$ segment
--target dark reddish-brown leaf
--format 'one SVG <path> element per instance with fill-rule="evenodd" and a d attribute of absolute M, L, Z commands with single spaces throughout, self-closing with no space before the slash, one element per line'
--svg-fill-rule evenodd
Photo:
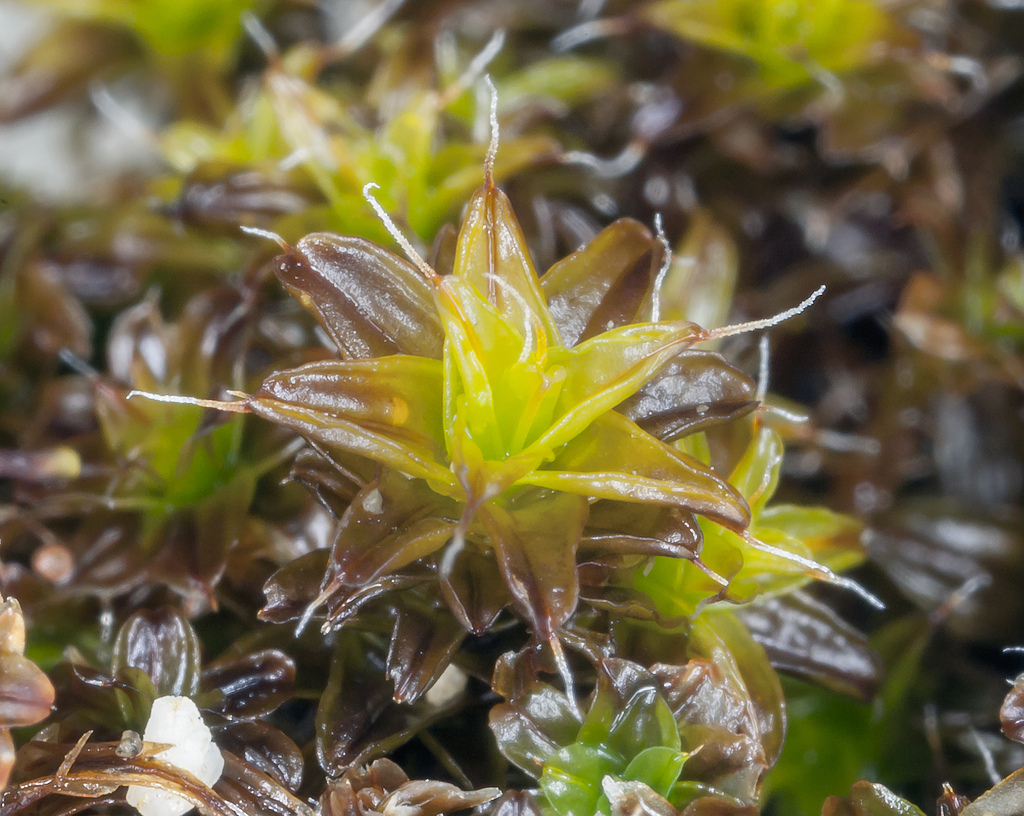
<path fill-rule="evenodd" d="M 399 705 L 392 700 L 392 684 L 381 681 L 386 663 L 386 643 L 376 637 L 343 630 L 337 639 L 328 682 L 321 698 L 316 718 L 316 741 L 318 757 L 322 768 L 329 776 L 337 776 L 346 766 L 368 761 L 391 752 L 442 714 L 439 710 L 421 703 L 414 705 Z"/>
<path fill-rule="evenodd" d="M 354 498 L 339 524 L 332 552 L 332 575 L 344 585 L 354 587 L 363 585 L 433 553 L 448 541 L 458 519 L 460 511 L 456 503 L 432 491 L 423 480 L 406 478 L 394 472 L 385 472 L 378 481 L 370 483 Z"/>
<path fill-rule="evenodd" d="M 718 423 L 726 422 L 748 413 L 756 406 L 753 381 L 728 363 L 718 353 L 698 350 L 686 350 L 679 354 L 635 394 L 616 408 L 657 439 L 668 442 Z"/>
<path fill-rule="evenodd" d="M 658 240 L 639 222 L 624 217 L 604 229 L 581 249 L 555 264 L 540 280 L 554 319 L 562 335 L 563 343 L 568 347 L 612 328 L 624 325 L 635 319 L 642 304 L 650 297 L 651 289 L 662 260 L 663 250 Z"/>
<path fill-rule="evenodd" d="M 443 337 L 430 287 L 412 265 L 377 245 L 363 239 L 316 233 L 303 238 L 293 252 L 279 257 L 277 274 L 285 288 L 309 310 L 332 338 L 346 359 L 359 359 L 402 353 L 440 359 Z"/>
<path fill-rule="evenodd" d="M 267 715 L 291 698 L 294 690 L 296 665 L 292 659 L 278 649 L 267 649 L 239 657 L 232 657 L 220 660 L 208 666 L 202 673 L 202 687 L 204 691 L 214 693 L 220 699 L 206 704 L 208 708 L 231 719 L 254 719 Z"/>
<path fill-rule="evenodd" d="M 763 646 L 776 669 L 809 679 L 862 700 L 870 700 L 882 681 L 882 667 L 879 659 L 868 643 L 867 638 L 844 621 L 831 609 L 805 593 L 799 591 L 785 596 L 764 599 L 739 610 L 738 614 L 752 636 Z"/>
<path fill-rule="evenodd" d="M 387 661 L 387 677 L 394 682 L 394 699 L 401 703 L 414 703 L 429 689 L 449 664 L 466 635 L 466 630 L 444 609 L 398 608 Z"/>
<path fill-rule="evenodd" d="M 218 746 L 223 750 L 230 752 L 259 771 L 274 779 L 288 790 L 297 791 L 302 783 L 304 763 L 301 751 L 293 741 L 277 728 L 262 722 L 234 722 L 219 730 L 216 737 Z"/>
<path fill-rule="evenodd" d="M 1000 720 L 1003 732 L 1008 738 L 1017 742 L 1024 743 L 1024 675 L 1019 675 L 1016 679 L 1012 688 L 1005 698 L 1000 710 Z"/>
<path fill-rule="evenodd" d="M 517 495 L 506 507 L 491 505 L 481 510 L 506 584 L 512 595 L 513 602 L 530 621 L 538 638 L 547 642 L 575 610 L 578 597 L 576 553 L 588 513 L 588 503 L 584 497 L 555 491 L 527 490 Z"/>
<path fill-rule="evenodd" d="M 314 809 L 297 797 L 277 779 L 257 767 L 227 751 L 222 751 L 225 763 L 222 775 L 215 785 L 216 792 L 248 816 L 314 816 Z"/>
<path fill-rule="evenodd" d="M 310 603 L 319 595 L 329 563 L 329 550 L 323 549 L 310 552 L 293 560 L 281 568 L 270 577 L 264 586 L 266 601 L 258 616 L 262 620 L 277 623 L 283 623 L 300 618 Z"/>
<path fill-rule="evenodd" d="M 188 620 L 176 610 L 162 608 L 157 610 L 136 612 L 121 628 L 113 647 L 112 670 L 116 676 L 126 668 L 135 668 L 147 673 L 159 695 L 190 696 L 198 690 L 201 662 L 199 639 Z"/>
<path fill-rule="evenodd" d="M 439 576 L 441 589 L 450 609 L 464 628 L 478 635 L 484 635 L 510 601 L 509 591 L 505 584 L 499 567 L 492 551 L 479 548 L 470 536 L 467 545 L 456 558 L 449 573 Z"/>

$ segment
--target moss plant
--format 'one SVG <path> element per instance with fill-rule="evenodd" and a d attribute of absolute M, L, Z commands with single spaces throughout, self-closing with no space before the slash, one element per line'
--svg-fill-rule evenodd
<path fill-rule="evenodd" d="M 0 592 L 0 816 L 198 812 L 209 816 L 601 816 L 1016 816 L 1022 812 L 1022 689 L 1016 644 L 1024 642 L 1021 387 L 1021 28 L 1011 3 L 736 0 L 401 2 L 39 0 L 52 25 L 0 78 L 0 123 L 60 106 L 84 121 L 102 115 L 150 149 L 154 163 L 45 205 L 29 191 L 0 190 Z"/>

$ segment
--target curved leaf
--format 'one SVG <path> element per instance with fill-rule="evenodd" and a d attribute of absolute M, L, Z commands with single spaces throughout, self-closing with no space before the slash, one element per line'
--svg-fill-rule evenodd
<path fill-rule="evenodd" d="M 560 816 L 591 816 L 597 813 L 598 802 L 603 793 L 601 782 L 607 775 L 618 775 L 623 768 L 624 760 L 600 746 L 575 743 L 560 750 L 547 761 L 540 779 L 540 788 L 554 812 Z"/>
<path fill-rule="evenodd" d="M 337 345 L 343 357 L 349 359 L 380 357 L 401 353 L 440 359 L 444 337 L 436 310 L 432 288 L 411 264 L 372 242 L 359 238 L 314 233 L 300 240 L 294 251 L 277 258 L 277 276 L 286 289 L 313 315 Z"/>
<path fill-rule="evenodd" d="M 493 553 L 479 550 L 469 536 L 468 544 L 457 556 L 448 572 L 439 576 L 441 590 L 451 610 L 463 627 L 477 635 L 484 635 L 510 601 L 509 592 Z"/>
<path fill-rule="evenodd" d="M 700 528 L 692 514 L 675 507 L 668 507 L 628 501 L 600 500 L 591 505 L 589 520 L 580 543 L 580 554 L 589 557 L 623 553 L 689 558 L 695 557 L 700 551 L 703 538 Z"/>
<path fill-rule="evenodd" d="M 188 620 L 175 610 L 166 608 L 152 611 L 140 611 L 131 616 L 120 629 L 114 644 L 111 662 L 115 677 L 129 667 L 141 670 L 147 674 L 159 695 L 188 696 L 195 694 L 199 687 L 201 659 L 199 639 Z"/>
<path fill-rule="evenodd" d="M 0 729 L 31 725 L 39 722 L 49 716 L 51 707 L 54 701 L 55 691 L 49 679 L 36 664 L 24 656 L 13 653 L 2 653 L 0 657 Z M 0 771 L 4 765 L 0 757 Z"/>
<path fill-rule="evenodd" d="M 321 766 L 329 776 L 336 776 L 347 766 L 372 759 L 392 751 L 441 714 L 438 710 L 420 704 L 415 706 L 399 706 L 392 701 L 392 688 L 390 683 L 380 681 L 387 650 L 378 637 L 343 630 L 336 642 L 327 685 L 321 698 L 316 717 L 316 738 L 317 752 Z"/>
<path fill-rule="evenodd" d="M 265 583 L 263 589 L 267 601 L 259 613 L 259 620 L 282 623 L 301 618 L 310 603 L 316 599 L 322 587 L 329 562 L 329 551 L 320 548 L 294 559 L 276 571 Z"/>
<path fill-rule="evenodd" d="M 587 425 L 632 395 L 681 350 L 701 341 L 704 331 L 690 323 L 632 324 L 605 332 L 570 349 L 554 348 L 549 351 L 549 368 L 557 367 L 565 371 L 564 382 L 560 384 L 550 426 L 531 446 L 536 450 L 552 450 L 565 443 L 585 429 Z"/>
<path fill-rule="evenodd" d="M 868 644 L 867 638 L 844 621 L 830 608 L 803 592 L 797 591 L 781 597 L 762 599 L 738 610 L 737 614 L 754 638 L 766 651 L 773 666 L 778 670 L 788 672 L 865 701 L 872 698 L 882 682 L 882 666 L 878 657 Z"/>
<path fill-rule="evenodd" d="M 375 359 L 343 362 L 316 362 L 266 378 L 258 391 L 249 398 L 248 404 L 253 412 L 295 431 L 329 450 L 333 448 L 366 456 L 414 476 L 430 479 L 441 486 L 453 486 L 452 475 L 445 465 L 441 409 L 442 378 L 440 361 L 400 355 Z"/>
<path fill-rule="evenodd" d="M 667 442 L 716 424 L 732 420 L 751 411 L 758 404 L 753 400 L 754 382 L 714 352 L 689 349 L 680 353 L 633 395 L 618 406 L 618 410 L 657 438 Z"/>
<path fill-rule="evenodd" d="M 228 751 L 254 768 L 272 778 L 291 791 L 297 791 L 302 783 L 304 763 L 302 753 L 294 741 L 276 728 L 266 723 L 241 721 L 230 724 L 217 732 L 217 744 L 223 750 Z"/>
<path fill-rule="evenodd" d="M 388 653 L 386 676 L 394 682 L 394 699 L 401 703 L 414 703 L 431 687 L 450 663 L 452 658 L 466 636 L 466 630 L 450 615 L 439 609 L 431 610 L 399 607 Z"/>
<path fill-rule="evenodd" d="M 271 713 L 293 696 L 296 668 L 293 659 L 278 649 L 267 649 L 241 656 L 221 659 L 207 666 L 202 675 L 202 685 L 204 689 L 219 696 L 218 700 L 208 703 L 207 707 L 230 719 L 256 719 Z"/>
<path fill-rule="evenodd" d="M 364 585 L 438 550 L 448 541 L 456 525 L 460 511 L 458 505 L 432 491 L 423 480 L 409 479 L 392 472 L 385 472 L 379 482 L 371 482 L 354 498 L 338 525 L 331 558 L 331 569 L 334 579 L 343 586 L 355 587 Z"/>
<path fill-rule="evenodd" d="M 537 639 L 548 641 L 575 610 L 579 591 L 576 560 L 576 553 L 588 512 L 586 498 L 562 492 L 524 490 L 503 507 L 493 502 L 482 508 L 480 512 L 514 603 L 530 621 Z"/>
<path fill-rule="evenodd" d="M 290 791 L 269 768 L 265 769 L 225 750 L 223 773 L 215 787 L 218 793 L 231 803 L 233 811 L 259 816 L 314 816 L 314 810 Z"/>
<path fill-rule="evenodd" d="M 582 248 L 558 262 L 545 273 L 540 282 L 553 318 L 559 328 L 564 345 L 569 347 L 612 328 L 619 327 L 636 319 L 641 305 L 649 296 L 662 259 L 663 251 L 660 243 L 647 228 L 635 220 L 624 218 L 616 221 L 604 229 Z"/>
<path fill-rule="evenodd" d="M 959 816 L 1018 816 L 1024 806 L 1024 769 L 1018 769 L 964 808 Z M 901 803 L 907 806 L 905 810 L 893 810 L 895 816 L 919 816 L 920 811 L 906 803 Z"/>
<path fill-rule="evenodd" d="M 547 306 L 520 227 L 507 196 L 488 181 L 471 199 L 460 231 L 454 266 L 454 275 L 467 281 L 502 314 L 507 316 L 523 337 L 533 331 L 543 332 L 549 345 L 560 344 L 558 329 Z"/>
<path fill-rule="evenodd" d="M 899 797 L 881 784 L 862 781 L 854 784 L 849 797 L 830 796 L 825 802 L 821 812 L 822 816 L 925 816 L 920 809 Z M 985 816 L 1010 816 L 1011 812 L 1017 812 L 1016 808 L 1012 811 L 984 810 Z M 969 816 L 980 816 L 981 810 L 976 813 L 970 813 Z M 967 814 L 969 807 L 961 815 Z"/>
<path fill-rule="evenodd" d="M 656 440 L 625 417 L 607 412 L 562 448 L 548 469 L 536 471 L 523 478 L 521 482 L 594 497 L 677 506 L 687 511 L 713 518 L 730 527 L 741 528 L 749 522 L 749 513 L 743 500 L 730 485 L 697 460 Z"/>
<path fill-rule="evenodd" d="M 1001 729 L 1006 737 L 1017 742 L 1024 743 L 1024 675 L 1019 675 L 1016 679 L 1012 688 L 1005 698 L 1000 710 Z"/>

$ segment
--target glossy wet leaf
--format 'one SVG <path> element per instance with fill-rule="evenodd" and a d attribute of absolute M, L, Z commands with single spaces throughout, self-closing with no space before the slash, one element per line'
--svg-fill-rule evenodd
<path fill-rule="evenodd" d="M 396 748 L 439 716 L 438 710 L 423 706 L 400 706 L 392 701 L 393 688 L 389 682 L 381 682 L 387 654 L 386 644 L 375 637 L 356 634 L 344 634 L 337 638 L 327 686 L 320 700 L 316 716 L 317 754 L 321 766 L 327 774 L 336 775 L 347 765 L 381 756 Z"/>
<path fill-rule="evenodd" d="M 458 621 L 440 609 L 412 609 L 398 611 L 387 658 L 387 677 L 394 682 L 394 700 L 403 703 L 414 703 L 437 681 L 466 637 L 466 631 Z"/>
<path fill-rule="evenodd" d="M 547 761 L 540 779 L 540 788 L 553 810 L 561 816 L 588 816 L 597 812 L 597 804 L 602 792 L 600 781 L 606 776 L 621 770 L 622 760 L 599 747 L 577 743 L 562 749 Z"/>
<path fill-rule="evenodd" d="M 226 751 L 224 771 L 214 789 L 235 807 L 257 816 L 313 816 L 313 808 L 293 794 L 285 784 L 258 767 Z"/>
<path fill-rule="evenodd" d="M 624 661 L 607 661 L 599 680 L 595 698 L 577 737 L 580 742 L 597 745 L 606 745 L 631 762 L 650 748 L 658 746 L 678 751 L 680 747 L 678 726 L 654 679 L 646 672 Z"/>
<path fill-rule="evenodd" d="M 597 420 L 563 447 L 550 466 L 527 477 L 534 484 L 598 498 L 673 505 L 690 512 L 715 517 L 732 526 L 742 527 L 747 519 L 746 507 L 733 488 L 696 460 L 654 439 L 621 415 L 609 413 Z"/>
<path fill-rule="evenodd" d="M 737 722 L 734 727 L 741 733 L 748 730 L 762 746 L 769 766 L 774 765 L 782 749 L 786 727 L 786 710 L 782 689 L 777 675 L 769 663 L 767 654 L 753 639 L 750 633 L 735 615 L 722 609 L 709 613 L 706 620 L 697 620 L 691 632 L 691 643 L 695 649 L 711 658 L 722 673 L 730 692 L 745 700 L 748 709 L 744 717 L 751 717 L 749 724 L 741 726 Z"/>
<path fill-rule="evenodd" d="M 203 671 L 201 683 L 207 707 L 230 719 L 256 719 L 267 715 L 291 698 L 294 688 L 296 670 L 294 662 L 287 654 L 275 649 L 267 649 L 242 656 L 224 658 L 206 666 Z"/>
<path fill-rule="evenodd" d="M 550 685 L 535 682 L 530 689 L 516 697 L 514 701 L 494 706 L 489 714 L 490 726 L 504 755 L 512 762 L 535 777 L 540 776 L 546 762 L 564 745 L 570 744 L 579 730 L 580 723 L 564 695 Z"/>
<path fill-rule="evenodd" d="M 524 337 L 532 330 L 545 334 L 552 345 L 559 342 L 559 334 L 543 294 L 520 227 L 507 196 L 491 184 L 486 184 L 471 198 L 460 232 L 456 251 L 453 274 L 475 288 Z"/>
<path fill-rule="evenodd" d="M 644 783 L 630 780 L 618 781 L 606 776 L 603 784 L 604 796 L 608 803 L 607 811 L 613 816 L 624 816 L 630 813 L 641 812 L 659 816 L 674 816 L 678 811 L 670 802 Z"/>
<path fill-rule="evenodd" d="M 830 797 L 825 803 L 822 809 L 822 816 L 925 816 L 921 810 L 898 796 L 880 784 L 865 782 L 859 782 L 854 785 L 848 798 Z"/>
<path fill-rule="evenodd" d="M 768 504 L 777 486 L 782 460 L 782 441 L 777 432 L 765 426 L 760 426 L 730 475 L 727 484 L 743 496 L 750 508 L 749 539 L 710 519 L 701 522 L 704 542 L 700 555 L 703 563 L 729 582 L 726 588 L 702 572 L 692 563 L 658 558 L 649 570 L 636 578 L 636 587 L 651 596 L 666 615 L 690 614 L 701 605 L 724 598 L 736 601 L 749 601 L 764 593 L 796 588 L 811 577 L 826 577 L 826 570 L 846 570 L 864 558 L 864 551 L 860 541 L 861 524 L 852 518 L 823 508 Z"/>
<path fill-rule="evenodd" d="M 218 732 L 216 737 L 219 748 L 230 752 L 260 772 L 274 779 L 288 791 L 298 791 L 303 778 L 304 764 L 302 753 L 292 740 L 277 728 L 262 722 L 235 722 Z"/>
<path fill-rule="evenodd" d="M 527 490 L 512 499 L 507 509 L 497 506 L 486 509 L 485 522 L 504 578 L 514 601 L 529 618 L 538 637 L 548 640 L 573 612 L 578 599 L 578 584 L 576 576 L 576 549 L 587 515 L 587 504 L 584 498 L 563 493 Z"/>
<path fill-rule="evenodd" d="M 1012 688 L 1004 700 L 1000 710 L 1000 720 L 1003 733 L 1008 738 L 1018 742 L 1024 742 L 1024 678 L 1017 677 Z"/>
<path fill-rule="evenodd" d="M 738 615 L 755 639 L 767 652 L 773 666 L 778 670 L 788 672 L 865 701 L 871 699 L 881 682 L 882 670 L 879 659 L 867 643 L 867 638 L 843 620 L 827 606 L 804 593 L 798 591 L 782 597 L 759 600 L 741 610 Z"/>
<path fill-rule="evenodd" d="M 961 812 L 961 816 L 1009 816 L 1019 812 L 1024 802 L 1024 770 L 1017 770 L 1005 778 L 965 807 Z"/>
<path fill-rule="evenodd" d="M 0 655 L 0 728 L 18 727 L 35 724 L 49 716 L 54 697 L 54 690 L 47 676 L 29 659 L 21 655 L 5 652 Z"/>
<path fill-rule="evenodd" d="M 675 748 L 664 746 L 653 746 L 642 751 L 633 758 L 622 772 L 621 776 L 625 780 L 641 782 L 663 797 L 668 797 L 677 781 L 688 756 Z"/>
<path fill-rule="evenodd" d="M 195 694 L 199 687 L 201 660 L 199 639 L 188 620 L 174 611 L 167 608 L 150 612 L 139 612 L 129 618 L 121 628 L 115 641 L 112 659 L 112 669 L 115 675 L 129 668 L 141 670 L 149 677 L 157 694 L 161 696 L 189 696 Z"/>
<path fill-rule="evenodd" d="M 329 816 L 371 816 L 375 814 L 403 813 L 409 816 L 439 816 L 446 813 L 477 807 L 496 798 L 500 794 L 497 788 L 464 791 L 449 783 L 432 780 L 410 780 L 398 765 L 389 760 L 378 760 L 363 768 L 354 767 L 346 771 L 340 778 L 331 782 L 321 801 L 321 809 Z"/>
<path fill-rule="evenodd" d="M 379 481 L 371 482 L 354 498 L 338 526 L 332 553 L 331 567 L 334 580 L 345 587 L 357 587 L 432 554 L 445 545 L 451 536 L 457 519 L 458 505 L 432 492 L 423 480 L 405 478 L 395 473 L 385 473 Z"/>
<path fill-rule="evenodd" d="M 440 359 L 443 336 L 434 308 L 431 290 L 415 268 L 373 243 L 360 239 L 347 239 L 327 234 L 316 234 L 303 237 L 293 252 L 280 257 L 276 272 L 284 287 L 313 313 L 347 360 L 405 353 Z"/>
<path fill-rule="evenodd" d="M 443 454 L 440 395 L 441 387 L 441 366 L 435 361 L 414 357 L 395 356 L 362 361 L 312 363 L 300 369 L 269 377 L 251 399 L 252 411 L 308 436 L 329 450 L 333 447 L 373 456 L 410 475 L 431 479 L 442 486 L 451 482 L 451 476 L 439 461 Z"/>
<path fill-rule="evenodd" d="M 273 574 L 264 586 L 266 601 L 260 612 L 260 619 L 280 623 L 300 618 L 308 606 L 319 594 L 329 562 L 329 552 L 325 550 L 315 550 L 291 561 Z"/>
<path fill-rule="evenodd" d="M 636 221 L 620 219 L 607 227 L 585 246 L 552 266 L 541 279 L 541 287 L 546 297 L 553 320 L 557 324 L 564 343 L 570 346 L 615 327 L 637 320 L 640 308 L 649 298 L 663 253 L 660 243 L 645 227 Z"/>
<path fill-rule="evenodd" d="M 588 557 L 599 557 L 626 554 L 664 555 L 679 558 L 693 558 L 697 556 L 703 538 L 694 515 L 674 507 L 654 506 L 634 502 L 603 500 L 591 505 L 587 527 L 581 540 L 580 549 Z"/>
<path fill-rule="evenodd" d="M 755 408 L 753 382 L 714 352 L 692 350 L 681 353 L 635 394 L 617 408 L 650 434 L 665 442 L 671 442 L 681 437 L 742 416 Z"/>
<path fill-rule="evenodd" d="M 582 723 L 576 717 L 563 694 L 524 675 L 525 666 L 521 658 L 503 659 L 495 676 L 495 689 L 511 699 L 491 712 L 491 727 L 504 754 L 530 774 L 538 775 L 545 800 L 557 814 L 592 814 L 609 811 L 608 791 L 623 782 L 642 786 L 653 798 L 669 797 L 690 754 L 680 749 L 681 721 L 676 720 L 656 677 L 638 664 L 611 658 L 600 663 L 597 688 Z"/>
<path fill-rule="evenodd" d="M 471 542 L 456 557 L 451 569 L 439 577 L 440 588 L 452 612 L 464 627 L 475 634 L 481 635 L 495 622 L 498 616 L 510 601 L 509 589 L 505 585 L 501 569 L 492 553 L 481 550 Z"/>

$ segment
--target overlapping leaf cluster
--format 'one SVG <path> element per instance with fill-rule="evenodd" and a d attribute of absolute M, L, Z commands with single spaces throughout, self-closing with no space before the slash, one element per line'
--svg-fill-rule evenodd
<path fill-rule="evenodd" d="M 190 800 L 205 814 L 433 816 L 474 807 L 495 816 L 913 814 L 932 796 L 941 815 L 1021 812 L 1020 681 L 998 709 L 1023 636 L 1022 391 L 1020 12 L 995 0 L 943 3 L 795 0 L 404 2 L 37 0 L 49 27 L 0 80 L 0 122 L 73 115 L 84 145 L 103 119 L 150 151 L 152 161 L 73 192 L 74 203 L 42 203 L 28 190 L 0 189 L 0 587 L 5 595 L 0 656 L 1 770 L 12 772 L 0 815 L 122 811 L 125 785 L 145 782 Z M 226 756 L 225 776 L 211 789 L 164 761 L 141 737 L 153 698 L 191 696 Z M 825 282 L 824 302 L 771 330 L 772 352 L 759 367 L 758 334 L 720 327 L 785 311 Z M 889 607 L 874 613 L 853 593 L 863 583 Z"/>

